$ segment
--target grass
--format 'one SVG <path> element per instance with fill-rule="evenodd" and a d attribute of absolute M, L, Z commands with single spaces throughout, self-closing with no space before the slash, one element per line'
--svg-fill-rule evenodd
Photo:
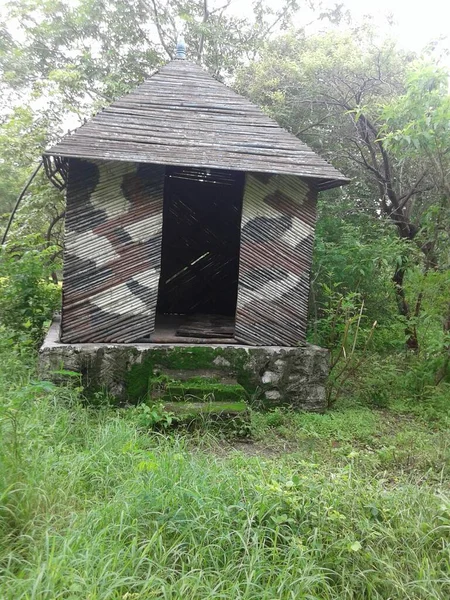
<path fill-rule="evenodd" d="M 80 405 L 77 389 L 59 388 L 34 380 L 33 358 L 7 347 L 1 352 L 0 543 L 0 599 L 5 600 L 53 600 L 244 599 L 248 600 L 299 599 L 442 599 L 450 597 L 450 565 L 449 438 L 444 421 L 430 423 L 410 413 L 377 409 L 347 400 L 326 415 L 296 414 L 283 411 L 252 415 L 253 443 L 221 439 L 206 429 L 188 435 L 152 433 L 139 426 L 134 412 L 108 408 L 86 409 Z"/>

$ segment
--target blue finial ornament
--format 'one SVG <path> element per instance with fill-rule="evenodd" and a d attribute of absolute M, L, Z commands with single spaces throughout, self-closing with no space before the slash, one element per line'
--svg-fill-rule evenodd
<path fill-rule="evenodd" d="M 178 59 L 182 59 L 182 60 L 186 58 L 186 49 L 185 42 L 183 36 L 178 39 L 176 50 L 176 58 Z"/>

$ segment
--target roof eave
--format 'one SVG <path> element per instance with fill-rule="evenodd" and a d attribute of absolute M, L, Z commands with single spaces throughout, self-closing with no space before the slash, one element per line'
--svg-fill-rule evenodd
<path fill-rule="evenodd" d="M 306 180 L 314 186 L 318 191 L 322 191 L 349 184 L 351 180 L 347 178 L 336 170 L 337 177 L 330 178 L 330 175 L 319 175 L 308 172 L 302 172 L 299 170 L 291 171 L 274 169 L 270 170 L 264 169 L 258 170 L 254 168 L 248 169 L 244 169 L 237 167 L 232 167 L 209 163 L 199 164 L 188 160 L 181 166 L 192 167 L 218 169 L 223 169 L 232 171 L 249 172 L 259 172 L 268 173 L 276 175 L 288 175 L 297 176 Z M 86 154 L 82 155 L 70 152 L 55 152 L 56 148 L 53 147 L 43 153 L 44 159 L 54 157 L 66 159 L 92 160 L 99 161 L 136 162 L 144 164 L 159 164 L 169 166 L 174 166 L 172 162 L 159 161 L 157 160 L 147 161 L 143 160 L 135 161 L 131 158 L 100 158 L 94 154 L 90 155 Z"/>
<path fill-rule="evenodd" d="M 334 179 L 314 180 L 314 185 L 318 192 L 329 190 L 347 185 L 351 183 L 351 179 L 342 176 L 342 177 Z"/>

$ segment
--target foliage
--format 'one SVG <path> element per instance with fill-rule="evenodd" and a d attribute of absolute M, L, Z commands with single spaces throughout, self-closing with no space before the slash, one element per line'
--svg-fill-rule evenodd
<path fill-rule="evenodd" d="M 310 338 L 313 343 L 329 347 L 331 342 L 328 329 L 329 315 L 335 309 L 331 306 L 333 294 L 348 295 L 358 295 L 365 305 L 365 318 L 372 323 L 377 320 L 380 329 L 387 327 L 394 329 L 398 318 L 392 274 L 396 266 L 410 251 L 396 235 L 392 225 L 384 219 L 377 219 L 354 210 L 351 201 L 326 193 L 319 201 L 319 213 L 316 234 L 311 282 L 310 311 Z M 394 344 L 399 340 L 402 344 L 405 338 L 401 332 L 393 333 L 392 340 Z"/>
<path fill-rule="evenodd" d="M 333 291 L 325 285 L 329 301 L 329 307 L 321 323 L 328 332 L 328 340 L 327 347 L 331 348 L 330 375 L 328 380 L 327 403 L 330 407 L 337 399 L 349 379 L 354 381 L 357 374 L 366 365 L 368 354 L 368 350 L 377 324 L 376 320 L 369 328 L 365 327 L 364 303 L 357 294 L 351 293 L 346 296 Z"/>
<path fill-rule="evenodd" d="M 141 403 L 135 407 L 128 409 L 131 411 L 130 416 L 136 423 L 140 427 L 147 429 L 152 429 L 156 428 L 161 429 L 166 429 L 172 424 L 173 418 L 173 414 L 165 410 L 163 404 L 153 404 Z"/>
<path fill-rule="evenodd" d="M 0 228 L 2 237 L 11 210 L 29 178 L 35 169 L 45 146 L 53 139 L 58 130 L 53 128 L 51 120 L 45 111 L 41 113 L 28 107 L 24 106 L 16 109 L 4 118 L 0 127 Z M 64 200 L 62 194 L 50 185 L 42 168 L 29 187 L 19 206 L 8 239 L 15 238 L 20 245 L 21 239 L 31 235 L 40 235 L 50 242 L 57 245 L 62 249 L 62 231 L 64 212 Z"/>
<path fill-rule="evenodd" d="M 339 291 L 340 283 L 336 284 L 331 288 L 324 284 L 323 297 L 325 301 L 321 306 L 321 317 L 315 324 L 314 334 L 321 344 L 330 349 L 331 361 L 328 385 L 328 405 L 332 404 L 344 394 L 357 395 L 364 401 L 384 408 L 396 403 L 403 403 L 407 410 L 413 410 L 416 414 L 435 413 L 436 418 L 448 419 L 450 396 L 450 373 L 448 361 L 449 333 L 442 325 L 442 315 L 447 308 L 449 283 L 448 273 L 434 272 L 425 277 L 419 269 L 412 273 L 407 284 L 421 300 L 422 308 L 414 322 L 421 349 L 419 353 L 409 356 L 403 350 L 405 338 L 401 319 L 386 321 L 381 327 L 376 320 L 371 321 L 361 295 L 353 292 L 344 294 Z"/>
<path fill-rule="evenodd" d="M 13 244 L 4 246 L 0 250 L 0 271 L 2 275 L 0 282 L 0 323 L 14 331 L 23 341 L 28 337 L 36 343 L 40 340 L 55 310 L 59 307 L 60 295 L 60 288 L 51 279 L 55 249 L 38 243 L 33 239 L 27 238 L 26 243 L 29 247 L 24 249 Z"/>
<path fill-rule="evenodd" d="M 236 82 L 239 90 L 248 95 L 291 131 L 302 138 L 324 156 L 328 157 L 347 174 L 356 178 L 356 188 L 349 188 L 362 208 L 371 211 L 379 206 L 380 200 L 373 173 L 362 164 L 358 145 L 362 142 L 363 131 L 357 131 L 365 115 L 378 126 L 380 109 L 384 103 L 403 92 L 405 71 L 414 57 L 398 49 L 392 40 L 380 38 L 374 30 L 367 26 L 359 28 L 306 37 L 301 31 L 295 31 L 267 42 L 259 60 L 240 70 Z M 362 191 L 367 198 L 358 198 Z M 367 195 L 367 187 L 372 195 Z M 366 189 L 361 189 L 361 182 Z M 377 146 L 375 152 L 381 151 Z"/>
<path fill-rule="evenodd" d="M 384 141 L 385 145 L 400 155 L 402 160 L 406 161 L 411 155 L 421 159 L 426 156 L 430 162 L 434 162 L 434 167 L 442 179 L 445 188 L 448 174 L 445 167 L 448 162 L 448 150 L 450 139 L 450 98 L 448 94 L 448 72 L 431 62 L 414 63 L 407 73 L 406 88 L 405 93 L 395 98 L 384 107 L 385 134 Z"/>
<path fill-rule="evenodd" d="M 383 145 L 396 155 L 402 164 L 411 160 L 420 163 L 436 197 L 435 203 L 425 213 L 423 227 L 419 237 L 428 259 L 427 267 L 450 269 L 449 244 L 450 240 L 448 227 L 450 212 L 450 158 L 448 150 L 450 146 L 450 116 L 449 73 L 435 64 L 418 62 L 408 71 L 405 94 L 395 98 L 385 106 L 383 116 L 385 123 L 382 132 Z"/>
<path fill-rule="evenodd" d="M 33 111 L 28 106 L 16 107 L 14 111 L 6 117 L 3 117 L 0 127 L 0 214 L 11 210 L 15 200 L 29 175 L 30 165 L 36 162 L 47 142 L 48 134 L 49 120 L 47 116 Z"/>
<path fill-rule="evenodd" d="M 417 68 L 416 56 L 400 51 L 391 40 L 381 40 L 371 28 L 363 27 L 356 30 L 308 37 L 301 34 L 290 34 L 268 42 L 258 61 L 241 70 L 237 80 L 238 89 L 266 108 L 268 112 L 294 133 L 302 137 L 354 179 L 354 183 L 341 193 L 354 210 L 371 217 L 375 228 L 382 215 L 393 224 L 400 239 L 412 243 L 404 244 L 401 254 L 393 247 L 390 259 L 398 312 L 403 319 L 408 348 L 417 351 L 419 344 L 415 320 L 421 309 L 420 297 L 407 295 L 405 285 L 408 269 L 423 263 L 425 268 L 441 268 L 448 263 L 448 236 L 449 226 L 448 195 L 449 99 L 446 73 L 428 58 L 428 67 Z"/>
<path fill-rule="evenodd" d="M 7 3 L 5 9 L 5 21 L 20 30 L 20 42 L 5 29 L 4 36 L 5 40 L 0 57 L 0 69 L 3 73 L 3 84 L 17 93 L 31 92 L 31 96 L 49 98 L 51 112 L 71 112 L 80 117 L 123 94 L 166 60 L 174 57 L 177 39 L 183 32 L 187 42 L 188 58 L 202 61 L 214 75 L 230 74 L 247 53 L 254 54 L 261 43 L 276 29 L 286 25 L 297 6 L 294 0 L 285 0 L 277 10 L 272 10 L 267 2 L 260 1 L 255 4 L 253 18 L 240 18 L 235 16 L 227 3 L 173 0 L 168 1 L 116 0 L 106 3 L 99 0 L 82 0 L 71 4 L 38 0 L 21 0 Z"/>
<path fill-rule="evenodd" d="M 431 354 L 425 357 L 408 356 L 406 360 L 404 354 L 391 354 L 382 358 L 379 354 L 371 353 L 366 361 L 369 367 L 351 382 L 352 388 L 352 394 L 360 398 L 362 402 L 381 408 L 393 408 L 407 414 L 413 414 L 429 422 L 436 421 L 449 424 L 450 383 L 450 379 L 442 380 L 436 385 L 435 375 L 437 370 L 436 363 L 442 363 L 442 356 Z"/>

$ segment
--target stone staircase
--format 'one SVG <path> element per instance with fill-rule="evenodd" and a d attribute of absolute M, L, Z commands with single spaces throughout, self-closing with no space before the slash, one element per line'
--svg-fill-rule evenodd
<path fill-rule="evenodd" d="M 181 370 L 162 368 L 155 369 L 153 377 L 149 381 L 149 401 L 162 404 L 165 410 L 173 414 L 176 421 L 189 423 L 199 420 L 203 420 L 225 423 L 233 422 L 236 427 L 249 422 L 249 412 L 247 402 L 248 395 L 244 388 L 234 378 L 225 374 L 219 370 L 209 369 L 185 369 Z"/>

